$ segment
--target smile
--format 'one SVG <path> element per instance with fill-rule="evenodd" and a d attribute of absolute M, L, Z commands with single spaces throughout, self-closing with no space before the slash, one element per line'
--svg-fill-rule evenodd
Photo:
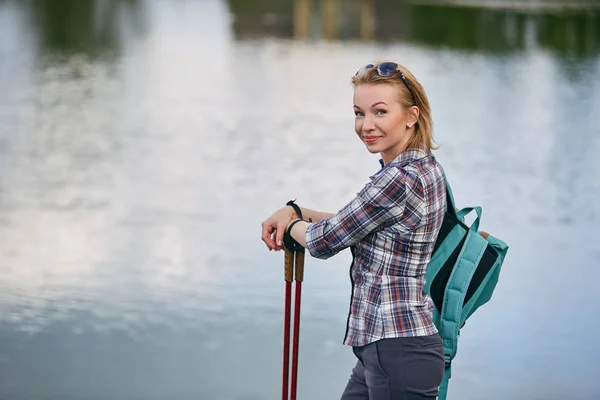
<path fill-rule="evenodd" d="M 366 143 L 374 143 L 379 139 L 381 138 L 379 137 L 365 137 L 364 139 Z"/>

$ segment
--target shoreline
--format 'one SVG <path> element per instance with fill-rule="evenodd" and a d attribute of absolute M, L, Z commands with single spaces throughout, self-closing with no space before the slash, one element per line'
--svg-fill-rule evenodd
<path fill-rule="evenodd" d="M 536 12 L 536 13 L 545 12 L 561 12 L 595 10 L 600 10 L 600 2 L 587 0 L 563 2 L 564 1 L 548 0 L 542 1 L 538 0 L 528 1 L 504 0 L 410 0 L 408 4 L 417 5 L 429 5 L 487 9 L 501 11 Z"/>

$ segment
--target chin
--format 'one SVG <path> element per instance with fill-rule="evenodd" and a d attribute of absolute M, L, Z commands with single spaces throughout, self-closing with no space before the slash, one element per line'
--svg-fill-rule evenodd
<path fill-rule="evenodd" d="M 377 154 L 381 152 L 381 149 L 376 146 L 371 146 L 373 147 L 367 146 L 366 145 L 366 149 L 372 154 Z"/>

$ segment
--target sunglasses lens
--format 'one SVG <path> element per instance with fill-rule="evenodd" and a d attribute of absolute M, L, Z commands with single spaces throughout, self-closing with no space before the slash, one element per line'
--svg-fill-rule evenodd
<path fill-rule="evenodd" d="M 385 77 L 389 77 L 393 75 L 396 71 L 398 67 L 399 66 L 395 63 L 391 62 L 384 62 L 378 66 L 378 72 L 381 76 Z"/>
<path fill-rule="evenodd" d="M 355 75 L 356 76 L 362 75 L 365 71 L 369 69 L 374 67 L 374 65 L 372 64 L 368 64 L 359 69 Z"/>

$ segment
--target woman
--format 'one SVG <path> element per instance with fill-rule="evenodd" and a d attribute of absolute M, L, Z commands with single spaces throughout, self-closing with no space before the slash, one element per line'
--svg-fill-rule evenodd
<path fill-rule="evenodd" d="M 422 86 L 406 68 L 394 62 L 381 62 L 374 65 L 369 64 L 359 70 L 353 78 L 354 96 L 355 131 L 370 153 L 380 153 L 380 169 L 350 203 L 334 214 L 300 208 L 303 220 L 295 212 L 295 204 L 283 207 L 262 223 L 262 239 L 270 250 L 282 250 L 284 233 L 307 249 L 313 257 L 326 259 L 349 247 L 354 258 L 351 267 L 352 295 L 344 343 L 352 347 L 357 360 L 341 400 L 400 400 L 435 399 L 443 376 L 444 364 L 443 346 L 432 319 L 433 306 L 430 298 L 424 291 L 424 277 L 443 218 L 446 205 L 445 177 L 432 152 L 433 146 L 432 125 L 429 102 Z"/>

